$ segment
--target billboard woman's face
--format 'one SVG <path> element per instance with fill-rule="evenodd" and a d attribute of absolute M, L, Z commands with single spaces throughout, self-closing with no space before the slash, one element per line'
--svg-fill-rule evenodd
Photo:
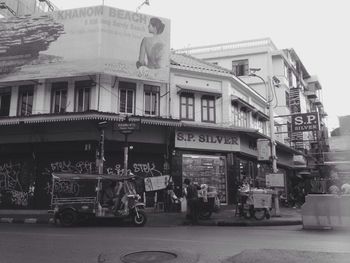
<path fill-rule="evenodd" d="M 155 26 L 153 26 L 150 22 L 148 26 L 149 33 L 156 34 L 157 34 L 157 30 Z"/>

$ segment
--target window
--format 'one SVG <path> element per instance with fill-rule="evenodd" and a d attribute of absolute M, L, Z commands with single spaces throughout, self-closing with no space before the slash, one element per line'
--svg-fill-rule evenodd
<path fill-rule="evenodd" d="M 232 70 L 235 76 L 242 76 L 247 75 L 249 74 L 248 70 L 249 72 L 248 60 L 239 60 L 235 61 L 232 61 Z"/>
<path fill-rule="evenodd" d="M 22 85 L 20 86 L 19 87 L 18 104 L 18 108 L 17 115 L 20 116 L 24 116 L 31 115 L 32 113 L 33 105 L 34 85 Z"/>
<path fill-rule="evenodd" d="M 131 114 L 134 112 L 134 94 L 136 89 L 136 85 L 135 83 L 125 82 L 121 82 L 119 83 L 120 97 L 119 95 L 120 101 L 120 113 L 124 113 Z"/>
<path fill-rule="evenodd" d="M 160 88 L 158 86 L 144 85 L 144 110 L 144 114 L 147 115 L 159 115 L 159 92 Z"/>
<path fill-rule="evenodd" d="M 203 96 L 201 101 L 202 105 L 202 121 L 205 122 L 214 122 L 215 124 L 215 98 L 212 96 Z"/>
<path fill-rule="evenodd" d="M 66 112 L 67 102 L 67 98 L 68 82 L 54 82 L 56 83 L 52 83 L 52 103 L 51 112 L 54 113 L 62 113 Z"/>
<path fill-rule="evenodd" d="M 7 88 L 1 88 L 0 91 L 0 116 L 9 116 L 10 111 L 11 93 L 11 88 L 9 87 L 5 87 Z"/>
<path fill-rule="evenodd" d="M 248 114 L 249 114 L 245 108 L 241 108 L 240 113 L 240 125 L 238 126 L 244 127 L 248 127 Z"/>
<path fill-rule="evenodd" d="M 239 108 L 237 104 L 233 104 L 232 107 L 233 121 L 233 125 L 235 126 L 239 126 L 239 118 L 240 120 L 239 113 Z"/>
<path fill-rule="evenodd" d="M 286 106 L 289 107 L 290 107 L 290 103 L 289 94 L 286 90 L 285 92 Z"/>
<path fill-rule="evenodd" d="M 182 93 L 180 97 L 180 113 L 181 119 L 186 120 L 194 120 L 194 95 L 189 93 Z"/>
<path fill-rule="evenodd" d="M 93 86 L 93 82 L 89 80 L 84 80 L 86 81 L 76 81 L 75 84 L 75 111 L 78 112 L 82 112 L 90 110 L 91 92 L 91 87 Z"/>

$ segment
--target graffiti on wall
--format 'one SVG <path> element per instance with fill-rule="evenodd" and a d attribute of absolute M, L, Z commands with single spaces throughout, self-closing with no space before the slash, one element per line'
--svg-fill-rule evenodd
<path fill-rule="evenodd" d="M 47 176 L 47 181 L 45 189 L 46 194 L 50 195 L 52 192 L 52 185 L 51 176 L 52 172 L 59 172 L 79 174 L 94 173 L 95 169 L 95 162 L 87 161 L 88 160 L 78 161 L 65 160 L 63 161 L 57 161 L 49 163 L 48 167 L 45 168 L 43 174 Z M 77 182 L 71 181 L 55 181 L 54 189 L 54 193 L 57 195 L 79 196 L 80 192 L 80 186 Z"/>
<path fill-rule="evenodd" d="M 22 189 L 21 185 L 19 181 L 19 176 L 21 168 L 21 164 L 20 163 L 16 163 L 8 162 L 10 163 L 6 163 L 0 164 L 0 190 L 13 190 L 17 188 Z"/>
<path fill-rule="evenodd" d="M 95 169 L 95 162 L 85 161 L 80 161 L 74 162 L 69 160 L 67 161 L 59 161 L 50 163 L 50 172 L 66 172 L 82 174 L 87 173 L 92 173 Z"/>
<path fill-rule="evenodd" d="M 149 162 L 141 163 L 135 162 L 137 163 L 132 163 L 129 167 L 128 172 L 130 172 L 136 175 L 143 177 L 149 177 L 160 176 L 163 174 L 157 168 L 156 170 L 156 166 L 154 162 Z M 119 164 L 117 164 L 113 167 L 107 167 L 106 169 L 108 174 L 116 174 L 117 176 L 121 176 L 124 174 L 124 170 L 123 165 Z"/>
<path fill-rule="evenodd" d="M 22 168 L 21 163 L 8 162 L 0 164 L 0 206 L 3 202 L 7 205 L 24 207 L 28 206 L 30 196 L 32 196 L 32 188 L 29 188 L 29 191 L 24 191 L 20 181 L 20 176 Z"/>
<path fill-rule="evenodd" d="M 62 195 L 79 196 L 80 191 L 80 187 L 78 183 L 73 181 L 55 181 L 54 188 L 54 193 L 59 196 Z M 47 185 L 45 189 L 47 194 L 49 194 L 49 196 L 52 192 L 52 183 L 47 183 Z"/>

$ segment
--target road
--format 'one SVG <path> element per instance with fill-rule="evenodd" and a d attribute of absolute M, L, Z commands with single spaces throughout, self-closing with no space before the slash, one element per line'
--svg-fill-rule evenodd
<path fill-rule="evenodd" d="M 29 263 L 48 262 L 53 263 L 98 262 L 122 262 L 117 258 L 130 252 L 150 250 L 163 251 L 170 251 L 188 258 L 195 258 L 196 262 L 215 263 L 234 255 L 246 249 L 257 249 L 266 248 L 329 252 L 350 252 L 350 231 L 337 231 L 333 230 L 321 231 L 303 231 L 300 226 L 260 227 L 215 227 L 195 226 L 147 227 L 140 228 L 121 226 L 83 226 L 71 228 L 63 228 L 50 225 L 31 224 L 0 224 L 0 263 L 15 263 L 24 262 Z"/>

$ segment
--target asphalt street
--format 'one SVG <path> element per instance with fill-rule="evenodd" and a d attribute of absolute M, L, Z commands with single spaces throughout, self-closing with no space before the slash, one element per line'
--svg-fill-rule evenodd
<path fill-rule="evenodd" d="M 139 228 L 123 226 L 84 226 L 69 228 L 64 228 L 51 225 L 33 224 L 0 224 L 0 263 L 17 263 L 21 262 L 31 263 L 46 262 L 59 263 L 92 262 L 96 263 L 121 262 L 120 257 L 134 252 L 147 251 L 166 251 L 179 255 L 180 263 L 193 262 L 213 263 L 220 262 L 247 249 L 283 249 L 304 251 L 350 253 L 350 241 L 349 237 L 350 231 L 330 230 L 307 231 L 298 226 L 250 227 L 216 227 L 194 226 L 160 227 L 147 227 Z"/>

